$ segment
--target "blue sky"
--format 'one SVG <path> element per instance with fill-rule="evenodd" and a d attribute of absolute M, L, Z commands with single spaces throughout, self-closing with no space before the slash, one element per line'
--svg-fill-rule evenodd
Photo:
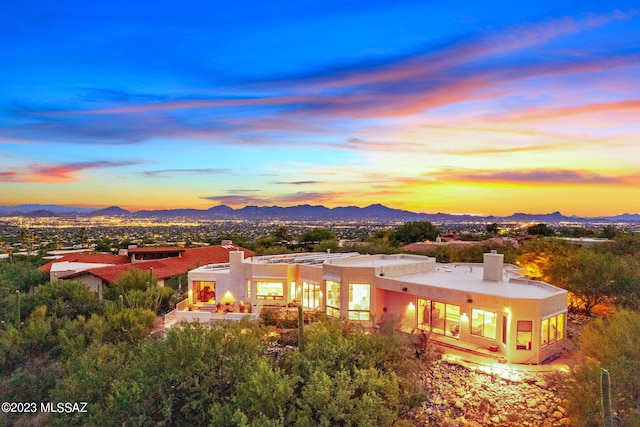
<path fill-rule="evenodd" d="M 327 206 L 382 204 L 416 211 L 509 214 L 516 211 L 598 215 L 640 211 L 640 14 L 633 2 L 474 2 L 452 1 L 152 2 L 23 1 L 0 5 L 0 175 L 0 204 L 49 203 L 99 207 L 118 205 L 129 209 L 261 205 L 323 204 Z"/>

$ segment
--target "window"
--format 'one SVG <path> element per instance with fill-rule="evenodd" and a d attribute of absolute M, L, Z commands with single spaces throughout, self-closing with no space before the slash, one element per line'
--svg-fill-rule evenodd
<path fill-rule="evenodd" d="M 197 302 L 216 304 L 215 297 L 215 289 L 216 281 L 193 281 L 193 289 L 194 301 Z"/>
<path fill-rule="evenodd" d="M 349 320 L 370 320 L 370 284 L 349 284 Z"/>
<path fill-rule="evenodd" d="M 297 299 L 296 290 L 297 292 L 296 286 L 296 282 L 290 282 L 290 301 L 297 300 Z"/>
<path fill-rule="evenodd" d="M 504 315 L 502 317 L 502 343 L 506 345 L 507 343 L 507 331 L 508 317 Z"/>
<path fill-rule="evenodd" d="M 445 335 L 453 337 L 458 338 L 459 332 L 460 310 L 459 306 L 451 304 L 446 304 L 445 334 Z"/>
<path fill-rule="evenodd" d="M 262 281 L 257 281 L 256 286 L 256 297 L 259 299 L 284 299 L 284 282 Z"/>
<path fill-rule="evenodd" d="M 557 317 L 557 339 L 558 341 L 562 339 L 563 339 L 564 325 L 564 312 L 563 314 L 559 314 Z"/>
<path fill-rule="evenodd" d="M 326 299 L 326 311 L 329 316 L 334 317 L 340 317 L 340 284 L 341 283 L 327 280 L 326 283 L 326 288 L 327 292 Z"/>
<path fill-rule="evenodd" d="M 565 317 L 564 312 L 555 316 L 553 316 L 547 319 L 542 320 L 541 325 L 541 339 L 540 344 L 542 348 L 548 345 L 563 339 L 564 335 L 564 321 Z"/>
<path fill-rule="evenodd" d="M 418 329 L 429 331 L 431 330 L 431 302 L 432 301 L 418 298 Z"/>
<path fill-rule="evenodd" d="M 460 308 L 458 305 L 450 304 L 428 300 L 418 299 L 418 328 L 458 339 L 460 326 Z"/>
<path fill-rule="evenodd" d="M 251 297 L 251 280 L 248 279 L 246 283 L 246 295 L 247 299 L 250 299 Z"/>
<path fill-rule="evenodd" d="M 517 321 L 517 327 L 516 350 L 531 350 L 532 342 L 532 329 L 533 321 Z"/>
<path fill-rule="evenodd" d="M 316 309 L 320 308 L 320 285 L 308 283 L 303 281 L 302 286 L 302 303 L 305 308 Z"/>
<path fill-rule="evenodd" d="M 472 309 L 471 330 L 470 334 L 492 339 L 496 339 L 496 325 L 497 317 L 496 313 L 477 309 Z"/>
<path fill-rule="evenodd" d="M 549 319 L 544 319 L 541 323 L 541 338 L 540 343 L 541 347 L 546 347 L 549 343 Z"/>

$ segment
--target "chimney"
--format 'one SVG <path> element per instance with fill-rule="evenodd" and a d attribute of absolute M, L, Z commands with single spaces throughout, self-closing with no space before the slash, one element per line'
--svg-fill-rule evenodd
<path fill-rule="evenodd" d="M 242 251 L 236 250 L 234 251 L 230 251 L 229 254 L 229 258 L 230 268 L 232 272 L 234 271 L 241 266 L 244 260 L 244 252 Z"/>
<path fill-rule="evenodd" d="M 233 244 L 231 240 L 226 239 L 221 241 L 221 246 L 231 246 Z"/>
<path fill-rule="evenodd" d="M 496 250 L 492 250 L 491 253 L 487 253 L 483 254 L 483 264 L 484 268 L 483 275 L 483 280 L 493 281 L 497 282 L 502 281 L 503 274 L 504 258 L 504 254 L 498 254 Z"/>

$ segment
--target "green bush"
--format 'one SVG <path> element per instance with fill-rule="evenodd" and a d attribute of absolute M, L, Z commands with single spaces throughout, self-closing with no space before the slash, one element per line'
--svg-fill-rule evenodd
<path fill-rule="evenodd" d="M 640 419 L 640 355 L 640 312 L 626 310 L 620 310 L 607 319 L 598 319 L 588 324 L 583 333 L 580 345 L 580 362 L 574 368 L 568 396 L 572 415 L 580 426 L 599 426 L 602 422 L 602 414 L 600 388 L 600 379 L 601 369 L 607 369 L 610 374 L 612 405 L 614 411 L 618 413 L 622 426 L 638 426 Z"/>

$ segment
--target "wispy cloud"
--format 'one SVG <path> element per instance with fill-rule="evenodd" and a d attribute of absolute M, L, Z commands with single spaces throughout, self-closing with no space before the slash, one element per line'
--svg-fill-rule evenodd
<path fill-rule="evenodd" d="M 151 177 L 167 177 L 178 174 L 197 175 L 209 175 L 230 174 L 233 170 L 226 168 L 195 168 L 193 169 L 173 169 L 151 170 L 142 172 L 143 175 Z"/>
<path fill-rule="evenodd" d="M 79 179 L 77 174 L 86 170 L 90 170 L 110 168 L 115 168 L 139 164 L 139 162 L 123 162 L 96 161 L 92 162 L 82 162 L 52 165 L 34 164 L 27 165 L 26 167 L 11 171 L 0 171 L 0 181 L 5 182 L 26 182 L 49 183 L 74 182 Z"/>
<path fill-rule="evenodd" d="M 32 107 L 19 113 L 30 122 L 18 127 L 0 129 L 0 137 L 37 137 L 47 140 L 86 143 L 131 144 L 157 137 L 203 138 L 214 143 L 231 137 L 235 142 L 250 144 L 297 143 L 295 138 L 270 139 L 266 133 L 276 130 L 283 132 L 323 132 L 340 118 L 368 119 L 410 116 L 471 102 L 492 102 L 519 92 L 514 83 L 533 78 L 556 79 L 637 65 L 637 56 L 633 54 L 584 50 L 578 55 L 555 55 L 550 43 L 568 35 L 591 30 L 619 20 L 627 19 L 634 14 L 615 11 L 607 14 L 561 19 L 528 25 L 519 25 L 487 35 L 474 35 L 439 46 L 422 49 L 405 55 L 348 65 L 312 74 L 302 74 L 288 78 L 256 81 L 230 89 L 236 92 L 233 96 L 167 96 L 160 94 L 132 93 L 104 88 L 82 88 L 79 95 L 90 101 L 99 101 L 99 107 L 74 109 L 45 109 Z M 522 105 L 500 119 L 518 118 L 541 119 L 556 113 L 567 115 L 583 114 L 596 106 L 563 106 L 545 111 L 537 111 L 535 107 Z M 613 111 L 638 107 L 632 101 L 624 102 L 612 101 L 598 106 Z M 547 55 L 535 52 L 525 60 L 509 56 L 530 52 L 536 48 Z M 207 120 L 191 112 L 207 111 Z M 312 123 L 319 120 L 334 120 L 320 125 Z M 353 148 L 354 142 L 345 145 Z"/>
<path fill-rule="evenodd" d="M 550 185 L 556 186 L 573 185 L 608 185 L 612 184 L 635 185 L 640 181 L 640 175 L 614 175 L 608 176 L 597 172 L 585 170 L 545 169 L 521 170 L 492 170 L 462 171 L 451 169 L 428 174 L 430 180 L 436 179 L 440 182 L 492 183 L 524 184 L 545 186 Z"/>
<path fill-rule="evenodd" d="M 307 185 L 318 184 L 322 183 L 321 181 L 307 180 L 305 181 L 284 181 L 274 182 L 274 184 L 283 185 Z"/>
<path fill-rule="evenodd" d="M 318 204 L 329 203 L 346 195 L 339 191 L 328 191 L 326 192 L 298 192 L 289 194 L 270 196 L 258 196 L 240 195 L 236 194 L 232 195 L 208 196 L 200 197 L 202 199 L 211 201 L 230 206 L 239 206 L 256 205 L 260 206 L 283 205 L 314 204 Z"/>
<path fill-rule="evenodd" d="M 258 197 L 254 197 L 243 195 L 223 195 L 219 196 L 202 196 L 199 198 L 207 200 L 218 203 L 222 205 L 228 205 L 233 207 L 240 206 L 259 205 L 263 205 L 267 202 L 265 200 Z"/>

